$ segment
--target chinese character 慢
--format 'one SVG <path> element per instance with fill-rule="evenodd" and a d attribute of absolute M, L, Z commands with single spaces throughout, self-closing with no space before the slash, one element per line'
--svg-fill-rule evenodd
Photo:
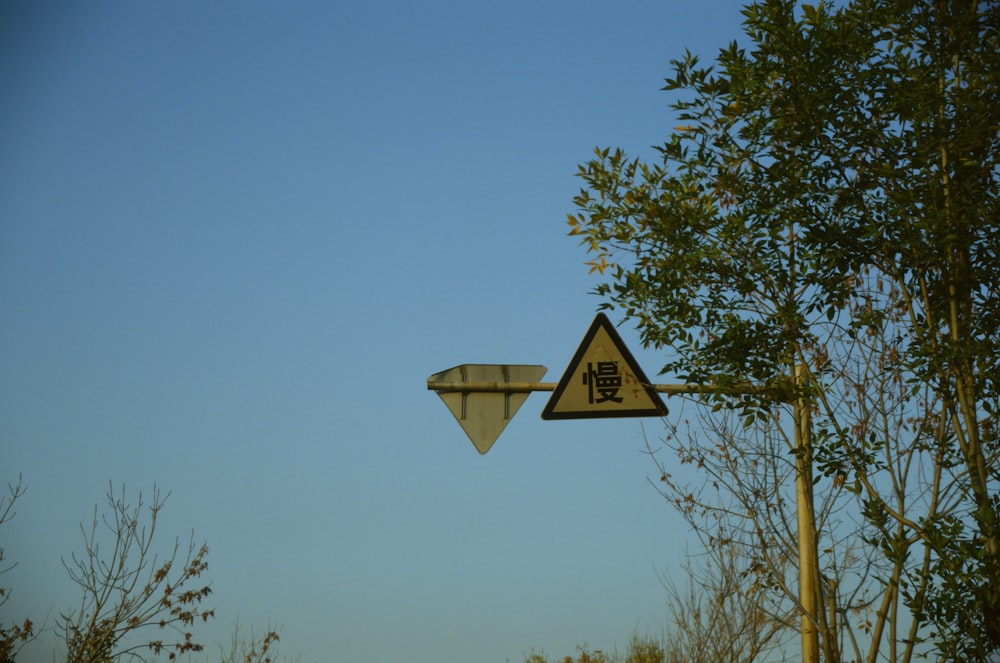
<path fill-rule="evenodd" d="M 620 403 L 624 400 L 617 395 L 622 385 L 622 378 L 618 370 L 618 362 L 610 361 L 597 362 L 595 370 L 594 364 L 588 362 L 586 372 L 583 376 L 583 383 L 588 385 L 588 395 L 590 404 L 600 403 L 609 401 Z M 598 396 L 595 400 L 595 390 Z"/>

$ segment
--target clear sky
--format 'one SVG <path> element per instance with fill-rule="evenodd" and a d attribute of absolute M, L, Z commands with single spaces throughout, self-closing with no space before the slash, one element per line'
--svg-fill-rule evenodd
<path fill-rule="evenodd" d="M 53 620 L 77 599 L 59 561 L 81 546 L 79 527 L 112 481 L 148 493 L 154 484 L 172 492 L 161 523 L 164 549 L 175 534 L 207 542 L 217 621 L 198 633 L 213 655 L 235 622 L 283 625 L 281 653 L 310 662 L 391 663 L 516 662 L 533 649 L 554 657 L 574 653 L 576 645 L 623 650 L 632 632 L 658 637 L 668 622 L 661 577 L 678 575 L 690 532 L 659 496 L 642 436 L 663 430 L 659 419 L 541 421 L 547 394 L 532 394 L 487 456 L 480 456 L 426 382 L 428 375 L 462 363 L 543 363 L 557 382 L 599 305 L 581 246 L 566 234 L 565 216 L 581 183 L 573 174 L 596 146 L 618 146 L 643 155 L 677 123 L 660 88 L 671 61 L 688 49 L 709 58 L 740 33 L 739 3 L 729 0 L 464 2 L 377 0 L 350 2 L 10 2 L 0 10 L 0 482 L 23 476 L 28 489 L 0 540 L 15 568 L 1 578 L 14 592 L 0 619 Z M 619 329 L 648 375 L 655 375 L 664 358 L 640 348 L 632 328 Z M 51 632 L 22 661 L 52 661 Z"/>

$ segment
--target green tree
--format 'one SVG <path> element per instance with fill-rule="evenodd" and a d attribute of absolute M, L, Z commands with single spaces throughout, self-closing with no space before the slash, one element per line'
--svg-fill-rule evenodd
<path fill-rule="evenodd" d="M 128 503 L 124 488 L 117 495 L 112 486 L 107 493 L 107 513 L 100 514 L 96 506 L 90 527 L 80 526 L 84 544 L 83 553 L 63 562 L 70 577 L 81 589 L 81 602 L 76 610 L 61 615 L 56 628 L 66 642 L 68 663 L 104 663 L 122 658 L 144 660 L 164 654 L 172 661 L 181 653 L 202 651 L 203 646 L 194 640 L 190 628 L 198 622 L 204 622 L 214 617 L 214 611 L 201 605 L 211 592 L 210 586 L 202 583 L 201 575 L 207 570 L 207 545 L 195 546 L 193 539 L 184 547 L 176 539 L 167 557 L 158 557 L 154 544 L 158 518 L 166 499 L 155 487 L 148 507 L 139 493 L 134 506 Z"/>
<path fill-rule="evenodd" d="M 658 648 L 659 658 L 634 659 L 671 663 L 705 663 L 771 660 L 779 653 L 789 636 L 794 613 L 784 600 L 774 604 L 769 593 L 757 590 L 760 575 L 753 570 L 753 556 L 742 555 L 738 546 L 727 544 L 725 532 L 718 529 L 704 544 L 704 549 L 699 555 L 691 555 L 683 567 L 686 572 L 686 584 L 682 587 L 669 575 L 663 579 L 667 593 L 668 622 L 665 629 L 663 646 Z"/>
<path fill-rule="evenodd" d="M 279 660 L 285 660 L 278 658 L 277 645 L 279 638 L 279 629 L 270 625 L 262 632 L 258 631 L 252 627 L 245 633 L 242 624 L 237 620 L 234 626 L 231 642 L 227 650 L 220 647 L 220 663 L 274 663 Z"/>
<path fill-rule="evenodd" d="M 21 648 L 36 637 L 35 626 L 29 618 L 20 623 L 8 625 L 0 623 L 0 663 L 10 663 L 14 661 Z M 0 526 L 14 517 L 13 505 L 26 491 L 20 475 L 16 483 L 8 484 L 8 493 L 0 499 Z M 6 565 L 4 548 L 0 547 L 0 574 L 4 574 L 12 569 L 14 565 Z M 10 599 L 10 591 L 5 587 L 0 586 L 0 608 Z"/>
<path fill-rule="evenodd" d="M 207 545 L 195 546 L 193 537 L 185 547 L 176 538 L 166 557 L 158 556 L 154 543 L 159 515 L 167 499 L 155 486 L 148 506 L 139 492 L 134 505 L 127 503 L 124 486 L 117 495 L 110 485 L 104 512 L 95 507 L 90 527 L 81 524 L 84 546 L 83 551 L 62 562 L 70 577 L 82 590 L 79 609 L 61 614 L 54 631 L 65 641 L 68 663 L 107 663 L 120 660 L 154 660 L 164 656 L 175 661 L 180 654 L 203 651 L 203 646 L 195 641 L 190 627 L 215 617 L 215 611 L 202 606 L 212 589 L 201 578 L 207 567 Z M 269 625 L 265 630 L 245 629 L 236 621 L 229 647 L 219 649 L 221 663 L 271 663 L 280 660 L 277 653 L 278 629 Z M 40 634 L 30 619 L 16 625 L 0 625 L 0 663 L 12 662 L 22 647 Z M 14 517 L 13 505 L 26 491 L 19 476 L 17 483 L 8 485 L 8 495 L 0 498 L 0 525 Z M 10 598 L 9 590 L 0 586 L 0 607 Z M 2 565 L 4 554 L 0 547 L 0 575 L 13 567 Z"/>
<path fill-rule="evenodd" d="M 624 656 L 617 653 L 607 653 L 599 649 L 592 650 L 585 646 L 579 646 L 576 658 L 568 655 L 551 663 L 669 663 L 661 644 L 652 639 L 633 635 Z M 550 663 L 549 659 L 544 654 L 534 653 L 525 657 L 524 663 Z"/>
<path fill-rule="evenodd" d="M 1000 649 L 1000 461 L 996 433 L 1000 290 L 1000 4 L 994 0 L 862 0 L 813 6 L 786 0 L 766 0 L 743 8 L 747 45 L 731 44 L 707 67 L 690 53 L 675 62 L 664 89 L 683 95 L 674 105 L 681 122 L 649 161 L 604 148 L 579 170 L 585 183 L 568 224 L 594 257 L 588 264 L 606 278 L 596 290 L 636 325 L 645 344 L 672 351 L 664 370 L 693 383 L 774 387 L 737 396 L 708 394 L 715 439 L 677 444 L 691 462 L 707 458 L 725 479 L 755 477 L 753 462 L 731 461 L 745 453 L 799 476 L 815 470 L 815 518 L 823 576 L 820 610 L 797 606 L 820 632 L 825 659 L 840 659 L 845 648 L 866 659 L 908 660 L 929 645 L 950 660 L 988 660 Z M 809 444 L 764 447 L 748 433 L 789 424 L 779 399 L 798 400 L 812 424 Z M 748 498 L 755 488 L 746 481 L 729 486 L 750 543 L 795 533 L 782 516 L 763 534 L 755 529 L 763 522 Z M 761 558 L 768 587 L 795 600 L 787 585 Z M 844 587 L 848 569 L 865 569 L 867 582 Z M 699 507 L 729 509 L 707 499 L 694 501 Z"/>

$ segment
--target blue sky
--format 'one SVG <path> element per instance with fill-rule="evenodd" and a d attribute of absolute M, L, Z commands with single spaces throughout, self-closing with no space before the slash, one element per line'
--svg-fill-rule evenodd
<path fill-rule="evenodd" d="M 234 624 L 282 624 L 282 653 L 309 661 L 404 663 L 520 661 L 531 649 L 562 657 L 580 644 L 622 650 L 633 632 L 659 637 L 668 622 L 661 576 L 678 573 L 690 534 L 650 484 L 656 467 L 644 453 L 643 428 L 653 439 L 663 428 L 656 418 L 542 422 L 546 394 L 532 394 L 487 456 L 480 456 L 426 382 L 428 375 L 462 363 L 544 363 L 557 381 L 599 305 L 581 246 L 566 235 L 565 216 L 580 185 L 573 173 L 598 145 L 644 154 L 675 125 L 661 81 L 685 48 L 709 58 L 740 33 L 739 3 L 726 0 L 691 2 L 192 2 L 173 2 L 6 2 L 0 15 L 0 481 L 23 477 L 29 490 L 0 534 L 8 559 L 19 564 L 2 578 L 15 592 L 0 617 L 52 622 L 77 600 L 59 561 L 80 548 L 79 526 L 112 483 L 148 493 L 154 484 L 172 493 L 161 522 L 164 548 L 175 535 L 207 541 L 217 621 L 199 633 L 213 655 Z M 664 361 L 625 326 L 620 333 L 650 377 Z M 52 660 L 49 632 L 25 660 Z"/>

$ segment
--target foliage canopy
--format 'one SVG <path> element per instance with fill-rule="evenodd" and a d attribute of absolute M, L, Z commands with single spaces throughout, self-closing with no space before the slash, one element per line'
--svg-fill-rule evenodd
<path fill-rule="evenodd" d="M 605 277 L 595 291 L 636 324 L 645 345 L 672 350 L 664 369 L 690 382 L 787 384 L 797 365 L 808 371 L 798 395 L 807 398 L 813 419 L 813 459 L 819 495 L 852 501 L 859 533 L 884 566 L 876 581 L 907 608 L 911 621 L 896 617 L 899 634 L 871 631 L 873 653 L 887 649 L 903 660 L 922 642 L 953 660 L 986 660 L 1000 650 L 1000 453 L 996 436 L 1000 327 L 1000 6 L 996 0 L 864 0 L 811 6 L 788 0 L 766 0 L 744 7 L 746 44 L 732 43 L 707 67 L 691 52 L 675 62 L 664 89 L 673 93 L 680 122 L 650 160 L 630 157 L 619 149 L 602 148 L 578 172 L 583 181 L 569 229 L 594 256 L 588 264 Z M 775 421 L 773 401 L 743 394 L 738 403 L 715 401 L 716 409 L 737 405 L 747 426 Z M 843 642 L 843 624 L 824 637 Z"/>

